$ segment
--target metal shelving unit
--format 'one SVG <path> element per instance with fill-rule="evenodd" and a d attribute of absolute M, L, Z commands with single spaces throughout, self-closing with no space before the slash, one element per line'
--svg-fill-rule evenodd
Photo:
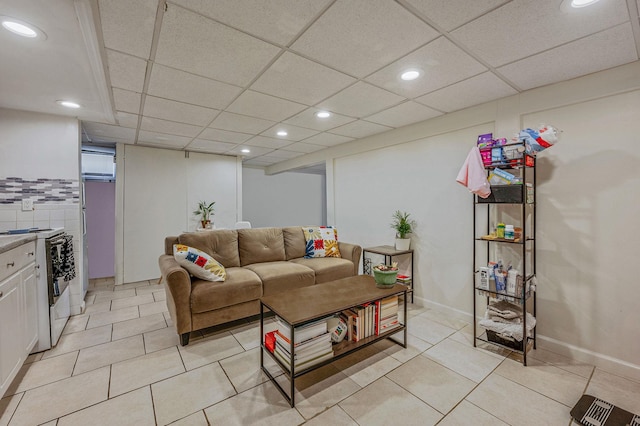
<path fill-rule="evenodd" d="M 536 349 L 536 326 L 531 331 L 531 337 L 527 333 L 527 311 L 536 317 L 536 295 L 534 283 L 536 271 L 536 249 L 535 244 L 536 222 L 536 205 L 535 201 L 536 177 L 535 158 L 524 152 L 524 141 L 505 145 L 520 150 L 521 157 L 485 164 L 485 170 L 489 173 L 496 168 L 506 170 L 521 178 L 522 184 L 492 186 L 492 195 L 486 199 L 481 199 L 477 195 L 473 195 L 474 207 L 473 231 L 474 235 L 473 254 L 473 279 L 474 285 L 473 296 L 474 346 L 480 341 L 500 346 L 521 354 L 523 364 L 527 366 L 527 352 L 532 348 Z M 491 301 L 504 300 L 522 306 L 523 314 L 522 324 L 523 332 L 523 342 L 506 339 L 495 333 L 487 330 L 478 334 L 478 305 L 482 300 L 487 307 Z M 478 285 L 479 266 L 485 266 L 491 261 L 497 261 L 504 252 L 510 252 L 511 256 L 518 259 L 521 266 L 518 272 L 518 284 L 516 292 L 510 294 L 505 291 L 497 291 L 495 285 L 488 290 Z M 522 229 L 520 238 L 516 240 L 489 237 L 494 225 L 498 223 L 503 215 L 516 216 L 515 221 Z M 487 147 L 480 150 L 489 150 L 496 147 Z M 485 259 L 486 253 L 486 262 L 482 263 L 481 258 Z M 482 225 L 484 215 L 486 223 Z"/>

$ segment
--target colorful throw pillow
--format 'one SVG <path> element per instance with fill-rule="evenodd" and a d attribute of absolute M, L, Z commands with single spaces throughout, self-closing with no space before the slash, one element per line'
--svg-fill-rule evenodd
<path fill-rule="evenodd" d="M 337 229 L 330 227 L 304 227 L 303 230 L 306 242 L 305 258 L 326 257 L 341 257 L 338 245 Z"/>
<path fill-rule="evenodd" d="M 210 281 L 225 281 L 226 277 L 226 270 L 222 265 L 206 253 L 195 248 L 180 244 L 173 244 L 173 251 L 174 257 L 179 264 L 186 269 L 193 275 L 199 278 Z"/>

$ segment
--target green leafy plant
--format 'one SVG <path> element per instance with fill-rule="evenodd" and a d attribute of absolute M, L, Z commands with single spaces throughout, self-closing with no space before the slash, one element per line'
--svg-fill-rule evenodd
<path fill-rule="evenodd" d="M 416 224 L 415 220 L 409 218 L 410 214 L 406 212 L 402 212 L 397 210 L 392 216 L 391 228 L 396 231 L 396 237 L 402 239 L 407 238 L 407 234 L 411 234 Z"/>
<path fill-rule="evenodd" d="M 208 203 L 205 201 L 200 201 L 197 206 L 197 210 L 194 210 L 193 215 L 200 216 L 200 220 L 202 223 L 203 227 L 210 222 L 210 218 L 214 213 L 214 207 L 215 201 Z"/>

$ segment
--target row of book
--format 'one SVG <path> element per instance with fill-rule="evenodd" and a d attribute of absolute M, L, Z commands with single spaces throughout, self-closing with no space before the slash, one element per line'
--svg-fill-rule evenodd
<path fill-rule="evenodd" d="M 384 299 L 362 305 L 343 311 L 340 315 L 347 325 L 347 339 L 350 341 L 357 341 L 371 336 L 375 336 L 401 326 L 401 322 L 399 318 L 398 301 L 398 296 L 396 295 Z"/>
<path fill-rule="evenodd" d="M 332 358 L 334 354 L 331 339 L 331 335 L 327 327 L 327 320 L 323 319 L 300 327 L 296 327 L 294 334 L 293 357 L 295 370 L 300 370 L 305 369 L 324 361 Z M 291 371 L 291 329 L 289 325 L 280 318 L 276 316 L 277 329 L 269 333 L 265 337 L 265 345 L 283 365 Z"/>

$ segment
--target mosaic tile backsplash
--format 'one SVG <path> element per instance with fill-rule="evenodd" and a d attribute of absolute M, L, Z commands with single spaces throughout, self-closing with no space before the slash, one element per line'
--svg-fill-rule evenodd
<path fill-rule="evenodd" d="M 56 179 L 40 178 L 31 180 L 14 177 L 0 178 L 0 204 L 4 205 L 21 203 L 23 199 L 32 199 L 35 204 L 64 204 L 79 203 L 79 181 L 71 179 Z"/>

